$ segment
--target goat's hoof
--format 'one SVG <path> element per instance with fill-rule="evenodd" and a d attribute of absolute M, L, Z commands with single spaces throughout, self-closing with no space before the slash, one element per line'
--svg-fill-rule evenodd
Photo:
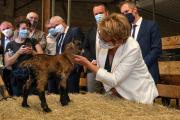
<path fill-rule="evenodd" d="M 71 102 L 70 98 L 68 96 L 67 101 L 70 102 Z"/>
<path fill-rule="evenodd" d="M 46 113 L 53 111 L 51 109 L 47 107 L 48 108 L 43 109 L 44 112 L 48 112 Z"/>
<path fill-rule="evenodd" d="M 61 101 L 61 105 L 64 106 L 68 105 L 68 102 L 70 101 Z"/>
<path fill-rule="evenodd" d="M 22 103 L 22 107 L 24 107 L 29 108 L 30 106 L 26 103 Z"/>

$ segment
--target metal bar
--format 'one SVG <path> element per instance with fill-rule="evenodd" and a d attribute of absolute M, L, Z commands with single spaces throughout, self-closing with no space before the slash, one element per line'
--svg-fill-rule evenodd
<path fill-rule="evenodd" d="M 55 1 L 57 0 L 52 0 L 52 10 L 50 11 L 52 11 L 51 15 L 54 16 L 55 16 Z"/>
<path fill-rule="evenodd" d="M 70 26 L 71 20 L 71 0 L 68 0 L 68 12 L 67 21 L 67 25 Z"/>

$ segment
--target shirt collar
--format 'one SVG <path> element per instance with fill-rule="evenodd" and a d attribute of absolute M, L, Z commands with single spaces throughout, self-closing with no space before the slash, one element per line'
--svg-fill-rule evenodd
<path fill-rule="evenodd" d="M 4 37 L 6 38 L 4 39 L 9 41 L 10 39 L 6 37 Z"/>
<path fill-rule="evenodd" d="M 67 26 L 64 33 L 66 34 L 69 28 L 69 26 Z"/>
<path fill-rule="evenodd" d="M 142 17 L 140 17 L 138 21 L 134 24 L 131 25 L 133 25 L 137 24 L 135 25 L 140 26 L 142 22 Z"/>

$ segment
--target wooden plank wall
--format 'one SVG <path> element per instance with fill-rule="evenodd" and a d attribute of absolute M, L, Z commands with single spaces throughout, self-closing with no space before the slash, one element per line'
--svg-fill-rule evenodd
<path fill-rule="evenodd" d="M 160 61 L 159 64 L 159 68 L 161 79 L 162 84 L 157 84 L 158 92 L 159 92 L 159 96 L 173 98 L 180 98 L 180 61 Z M 171 36 L 173 37 L 168 37 L 162 38 L 162 49 L 164 50 L 171 49 L 175 49 L 180 48 L 180 36 Z"/>
<path fill-rule="evenodd" d="M 180 35 L 178 36 L 166 37 L 162 38 L 162 48 L 163 50 L 170 49 L 180 48 Z"/>

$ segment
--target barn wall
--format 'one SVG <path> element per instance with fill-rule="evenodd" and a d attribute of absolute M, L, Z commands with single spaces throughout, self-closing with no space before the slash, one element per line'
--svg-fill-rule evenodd
<path fill-rule="evenodd" d="M 8 20 L 12 22 L 13 22 L 16 17 L 21 15 L 25 15 L 30 11 L 36 11 L 41 17 L 41 13 L 42 5 L 41 0 L 1 0 L 0 3 L 0 11 L 2 11 L 0 14 L 0 22 L 2 22 L 4 20 Z M 95 3 L 96 2 L 82 2 L 83 0 L 78 2 L 78 0 L 74 0 L 74 2 L 72 2 L 72 14 L 71 19 L 72 17 L 71 25 L 74 26 L 80 26 L 83 30 L 85 32 L 93 25 L 95 21 L 93 16 L 92 15 L 92 8 Z M 180 23 L 177 23 L 173 21 L 171 21 L 159 16 L 156 16 L 156 20 L 160 26 L 161 34 L 162 32 L 162 37 L 178 35 L 180 32 L 179 27 L 180 29 Z M 56 0 L 55 9 L 55 15 L 58 15 L 66 19 L 67 15 L 67 0 Z M 111 14 L 113 11 L 118 12 L 119 12 L 119 10 L 117 6 L 117 2 L 111 2 L 112 0 L 107 0 L 107 7 Z M 141 13 L 143 17 L 148 19 L 152 19 L 152 12 L 148 13 L 150 12 L 141 11 Z M 39 28 L 41 28 L 41 25 L 39 25 Z M 40 21 L 41 23 L 41 19 L 40 17 Z M 117 1 L 117 0 L 113 0 L 115 1 Z M 62 2 L 65 1 L 64 3 Z"/>

